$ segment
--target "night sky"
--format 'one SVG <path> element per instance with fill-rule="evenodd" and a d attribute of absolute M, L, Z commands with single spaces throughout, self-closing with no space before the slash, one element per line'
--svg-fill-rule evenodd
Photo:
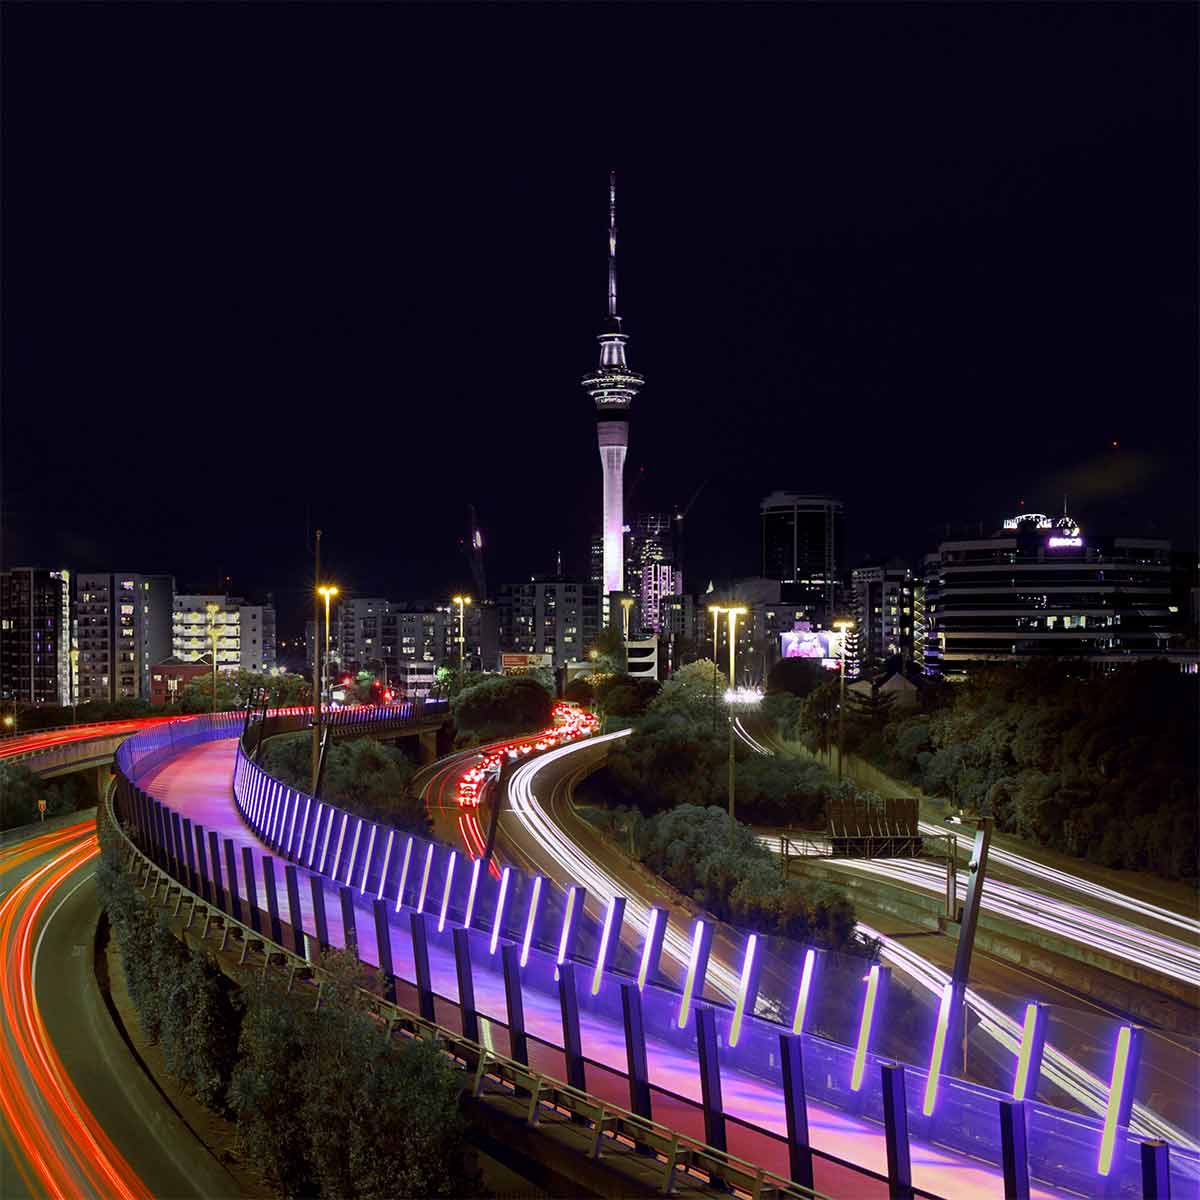
<path fill-rule="evenodd" d="M 4 5 L 4 562 L 175 573 L 180 589 L 273 593 L 291 633 L 312 583 L 309 530 L 320 524 L 331 578 L 353 590 L 421 600 L 471 582 L 460 547 L 472 501 L 482 518 L 492 585 L 553 569 L 556 550 L 580 573 L 601 506 L 593 408 L 578 382 L 595 364 L 605 305 L 607 170 L 619 170 L 619 288 L 631 363 L 648 380 L 633 409 L 627 483 L 640 471 L 633 509 L 679 506 L 704 486 L 688 517 L 688 586 L 759 569 L 758 500 L 775 488 L 843 496 L 851 558 L 922 555 L 950 522 L 995 525 L 1018 505 L 1057 512 L 1064 496 L 1086 532 L 1151 533 L 1195 546 L 1197 458 L 1197 10 L 1193 5 L 689 6 L 421 7 Z"/>

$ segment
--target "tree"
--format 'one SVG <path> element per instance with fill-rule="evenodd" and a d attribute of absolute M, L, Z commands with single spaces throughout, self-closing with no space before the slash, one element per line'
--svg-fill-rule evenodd
<path fill-rule="evenodd" d="M 772 667 L 768 675 L 766 689 L 768 693 L 785 692 L 800 698 L 806 697 L 826 681 L 828 673 L 819 659 L 811 658 L 792 657 L 779 659 Z"/>
<path fill-rule="evenodd" d="M 661 716 L 675 713 L 697 723 L 707 722 L 711 726 L 714 704 L 719 705 L 728 686 L 727 678 L 710 659 L 700 659 L 678 669 L 663 685 L 659 694 L 648 708 L 651 713 Z"/>
<path fill-rule="evenodd" d="M 657 680 L 639 679 L 626 675 L 606 675 L 594 685 L 594 702 L 605 714 L 617 717 L 637 717 L 642 715 L 659 692 L 660 686 Z"/>
<path fill-rule="evenodd" d="M 451 703 L 451 709 L 458 731 L 485 741 L 538 730 L 549 726 L 553 703 L 550 694 L 534 679 L 524 676 L 511 677 L 497 676 L 486 678 L 462 690 Z"/>
<path fill-rule="evenodd" d="M 599 673 L 622 674 L 627 673 L 628 665 L 624 638 L 621 630 L 610 624 L 601 629 L 589 652 L 589 657 L 593 662 L 595 670 Z"/>

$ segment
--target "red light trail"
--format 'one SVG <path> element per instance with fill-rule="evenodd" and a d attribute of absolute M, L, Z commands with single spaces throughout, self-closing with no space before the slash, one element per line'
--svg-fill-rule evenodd
<path fill-rule="evenodd" d="M 46 1031 L 33 986 L 34 961 L 42 916 L 55 894 L 99 853 L 93 822 L 83 821 L 34 837 L 4 851 L 0 859 L 0 877 L 37 857 L 53 851 L 55 856 L 13 887 L 0 905 L 0 943 L 5 953 L 0 975 L 0 996 L 4 1013 L 3 1041 L 0 1045 L 0 1106 L 6 1143 L 30 1190 L 65 1200 L 84 1194 L 135 1200 L 150 1200 L 151 1194 L 108 1137 L 69 1077 Z"/>

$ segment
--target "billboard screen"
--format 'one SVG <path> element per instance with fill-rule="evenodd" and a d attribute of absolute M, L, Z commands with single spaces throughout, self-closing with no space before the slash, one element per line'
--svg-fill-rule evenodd
<path fill-rule="evenodd" d="M 841 634 L 834 630 L 814 629 L 806 622 L 799 622 L 793 630 L 781 634 L 781 658 L 803 658 L 820 660 L 823 666 L 832 669 L 838 667 L 841 641 Z"/>

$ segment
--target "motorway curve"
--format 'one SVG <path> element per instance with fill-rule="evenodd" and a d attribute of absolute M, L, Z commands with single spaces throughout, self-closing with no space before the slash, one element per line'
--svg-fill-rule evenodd
<path fill-rule="evenodd" d="M 94 814 L 6 835 L 0 858 L 0 947 L 2 951 L 0 1041 L 0 1134 L 0 1192 L 4 1197 L 47 1196 L 65 1200 L 88 1197 L 146 1200 L 150 1197 L 218 1197 L 235 1193 L 234 1183 L 170 1108 L 140 1068 L 114 1024 L 97 984 L 94 966 L 94 935 L 99 909 L 93 876 L 98 852 Z"/>

